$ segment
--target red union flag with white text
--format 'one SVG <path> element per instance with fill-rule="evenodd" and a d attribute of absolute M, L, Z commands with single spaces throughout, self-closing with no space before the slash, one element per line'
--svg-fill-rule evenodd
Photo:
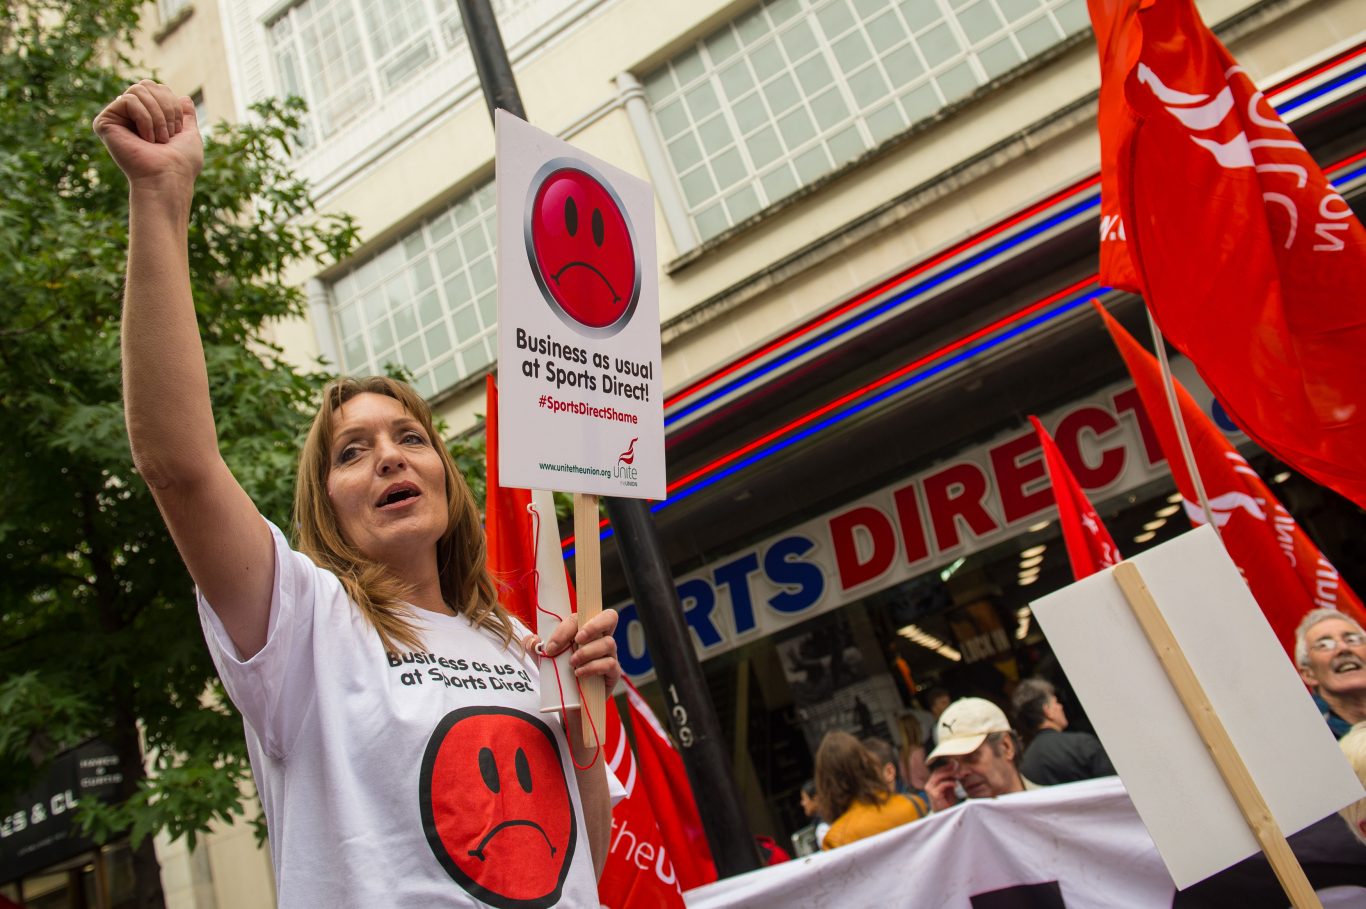
<path fill-rule="evenodd" d="M 1102 282 L 1141 291 L 1166 337 L 1186 355 L 1239 426 L 1263 447 L 1312 478 L 1366 507 L 1366 280 L 1366 230 L 1241 67 L 1202 22 L 1191 0 L 1088 0 L 1102 55 L 1101 124 L 1103 214 L 1123 214 L 1102 245 Z"/>
<path fill-rule="evenodd" d="M 1065 461 L 1061 452 L 1038 418 L 1031 415 L 1030 420 L 1039 438 L 1058 510 L 1058 517 L 1070 563 L 1076 580 L 1080 580 L 1102 569 L 1117 564 L 1122 558 L 1110 534 Z"/>
<path fill-rule="evenodd" d="M 604 909 L 652 909 L 658 907 L 683 907 L 684 903 L 678 877 L 647 794 L 640 784 L 640 769 L 626 736 L 615 698 L 608 698 L 604 751 L 609 767 L 627 790 L 627 796 L 614 806 L 612 814 L 612 830 L 609 853 L 598 884 L 599 900 Z"/>
<path fill-rule="evenodd" d="M 600 903 L 607 909 L 652 909 L 657 906 L 684 906 L 681 892 L 717 880 L 717 874 L 681 760 L 643 697 L 627 680 L 627 703 L 636 744 L 634 752 L 629 743 L 614 699 L 609 699 L 604 751 L 609 766 L 629 794 L 613 808 L 611 847 L 599 886 Z"/>
<path fill-rule="evenodd" d="M 673 859 L 680 885 L 684 891 L 718 880 L 715 865 L 682 758 L 646 701 L 628 680 L 624 680 L 633 731 L 637 748 L 636 755 L 646 796 L 654 807 L 665 845 Z"/>
<path fill-rule="evenodd" d="M 1103 285 L 1138 293 L 1142 290 L 1130 258 L 1119 202 L 1118 169 L 1110 164 L 1117 159 L 1118 144 L 1129 131 L 1132 121 L 1123 97 L 1125 76 L 1133 66 L 1140 46 L 1141 34 L 1129 25 L 1138 8 L 1132 0 L 1088 0 L 1088 7 L 1097 44 L 1102 75 L 1098 112 L 1098 124 L 1103 166 L 1101 171 L 1100 280 Z"/>
<path fill-rule="evenodd" d="M 1295 629 L 1304 614 L 1315 608 L 1337 608 L 1366 625 L 1366 613 L 1354 592 L 1340 579 L 1337 571 L 1310 540 L 1245 459 L 1221 433 L 1180 384 L 1176 383 L 1179 406 L 1193 452 L 1210 504 L 1214 523 L 1231 558 L 1237 565 L 1273 630 L 1293 659 Z M 1157 359 L 1137 343 L 1097 301 L 1095 305 L 1129 369 L 1149 421 L 1164 454 L 1189 518 L 1196 526 L 1206 521 L 1180 448 L 1176 428 L 1168 405 Z"/>

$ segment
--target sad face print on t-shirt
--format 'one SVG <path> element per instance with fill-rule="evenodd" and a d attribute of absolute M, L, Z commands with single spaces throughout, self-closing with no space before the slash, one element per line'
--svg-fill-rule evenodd
<path fill-rule="evenodd" d="M 421 769 L 419 798 L 426 838 L 438 861 L 458 884 L 476 898 L 502 909 L 530 909 L 553 906 L 560 898 L 577 840 L 576 820 L 557 741 L 550 727 L 533 715 L 504 707 L 467 707 L 450 712 L 442 719 L 428 742 Z"/>

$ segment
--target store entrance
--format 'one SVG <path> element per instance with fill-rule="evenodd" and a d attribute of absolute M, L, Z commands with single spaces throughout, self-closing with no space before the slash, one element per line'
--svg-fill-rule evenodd
<path fill-rule="evenodd" d="M 0 885 L 0 909 L 9 909 L 5 900 L 24 909 L 130 909 L 135 903 L 132 854 L 127 842 L 119 842 L 81 855 Z"/>

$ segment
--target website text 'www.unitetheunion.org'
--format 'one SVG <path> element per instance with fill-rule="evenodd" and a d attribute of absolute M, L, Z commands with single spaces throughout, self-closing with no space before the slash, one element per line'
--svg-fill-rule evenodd
<path fill-rule="evenodd" d="M 595 476 L 608 477 L 612 476 L 611 471 L 605 469 L 568 464 L 552 464 L 540 462 L 539 467 L 543 470 L 581 474 Z"/>

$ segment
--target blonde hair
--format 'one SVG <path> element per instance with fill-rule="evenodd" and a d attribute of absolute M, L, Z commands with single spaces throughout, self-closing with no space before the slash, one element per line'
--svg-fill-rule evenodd
<path fill-rule="evenodd" d="M 1359 779 L 1366 785 L 1366 721 L 1355 725 L 1339 742 L 1340 747 L 1349 760 Z M 1362 825 L 1366 820 L 1366 797 L 1341 809 L 1339 813 L 1344 819 L 1357 839 L 1366 844 L 1366 835 L 1363 835 Z"/>
<path fill-rule="evenodd" d="M 409 585 L 366 556 L 344 538 L 327 492 L 336 413 L 344 403 L 362 393 L 383 394 L 398 401 L 421 425 L 440 458 L 445 472 L 448 513 L 447 531 L 437 543 L 436 555 L 442 596 L 458 614 L 502 637 L 505 647 L 516 637 L 511 619 L 499 602 L 486 566 L 486 543 L 481 518 L 470 490 L 435 430 L 429 406 L 408 384 L 381 375 L 362 378 L 340 378 L 328 384 L 300 455 L 294 503 L 295 536 L 298 549 L 340 580 L 352 601 L 378 634 L 386 650 L 396 652 L 401 645 L 417 651 L 424 648 L 407 602 L 412 592 Z"/>

